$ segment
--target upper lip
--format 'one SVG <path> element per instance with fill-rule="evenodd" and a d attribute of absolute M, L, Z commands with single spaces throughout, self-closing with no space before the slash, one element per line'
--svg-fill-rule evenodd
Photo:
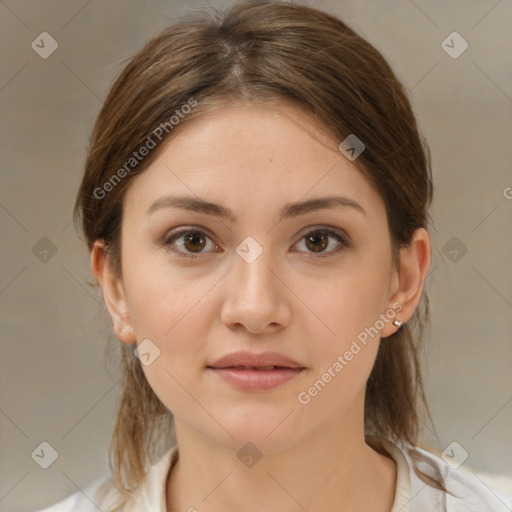
<path fill-rule="evenodd" d="M 268 351 L 260 353 L 255 353 L 244 351 L 237 351 L 229 354 L 220 358 L 208 366 L 208 367 L 217 369 L 235 367 L 263 367 L 274 366 L 292 368 L 304 368 L 302 365 L 290 358 L 276 352 Z"/>

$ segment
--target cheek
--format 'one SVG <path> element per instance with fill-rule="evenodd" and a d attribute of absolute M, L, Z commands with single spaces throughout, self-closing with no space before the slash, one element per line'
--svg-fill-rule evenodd
<path fill-rule="evenodd" d="M 374 327 L 385 305 L 388 278 L 386 258 L 377 258 L 373 255 L 358 254 L 353 260 L 347 260 L 343 266 L 330 273 L 330 278 L 322 281 L 322 286 L 312 285 L 311 281 L 308 288 L 299 286 L 298 295 L 305 298 L 313 313 L 308 313 L 310 317 L 314 312 L 314 321 L 307 322 L 304 329 L 308 338 L 315 341 L 310 350 L 314 363 L 314 370 L 306 386 L 301 389 L 305 401 L 309 401 L 306 409 L 312 413 L 318 406 L 318 414 L 325 414 L 325 408 L 333 410 L 329 414 L 335 415 L 354 400 L 355 396 L 363 390 L 374 364 L 379 345 L 379 330 Z M 332 409 L 332 404 L 340 406 Z M 298 400 L 298 404 L 306 404 Z"/>
<path fill-rule="evenodd" d="M 159 354 L 150 365 L 143 365 L 142 368 L 150 386 L 167 408 L 173 411 L 186 411 L 197 406 L 189 393 L 192 383 L 200 381 L 204 358 L 205 340 L 209 340 L 209 333 L 212 314 L 208 292 L 213 288 L 218 278 L 208 275 L 192 280 L 182 270 L 156 262 L 151 263 L 150 258 L 140 260 L 133 255 L 125 259 L 125 286 L 129 303 L 130 315 L 138 343 L 149 338 L 158 348 Z M 140 261 L 146 261 L 146 265 L 140 265 Z"/>
<path fill-rule="evenodd" d="M 331 280 L 322 293 L 309 294 L 308 303 L 312 304 L 315 313 L 322 321 L 307 322 L 305 331 L 314 323 L 317 327 L 316 332 L 309 330 L 307 336 L 314 342 L 309 349 L 315 364 L 312 372 L 297 394 L 296 401 L 298 407 L 307 417 L 332 418 L 345 413 L 359 394 L 363 391 L 374 364 L 380 342 L 378 333 L 373 329 L 380 314 L 385 287 L 384 280 L 379 281 L 379 274 L 368 272 L 357 272 Z"/>
<path fill-rule="evenodd" d="M 159 350 L 159 355 L 152 364 L 143 368 L 150 384 L 164 402 L 163 389 L 166 396 L 179 396 L 182 391 L 177 382 L 185 382 L 198 378 L 203 362 L 205 340 L 209 340 L 209 332 L 212 316 L 209 297 L 218 277 L 207 274 L 191 279 L 187 274 L 187 269 L 179 268 L 149 255 L 137 254 L 135 247 L 133 252 L 126 251 L 127 255 L 123 263 L 123 271 L 125 278 L 125 288 L 131 320 L 138 343 L 146 339 L 151 340 Z"/>
<path fill-rule="evenodd" d="M 171 340 L 175 341 L 176 335 L 180 330 L 182 325 L 191 319 L 201 315 L 202 306 L 209 291 L 214 286 L 214 280 L 212 276 L 205 273 L 203 277 L 196 275 L 192 278 L 192 269 L 178 266 L 170 263 L 163 252 L 156 255 L 149 250 L 138 249 L 134 243 L 134 248 L 127 245 L 123 263 L 123 270 L 126 294 L 132 322 L 138 339 L 142 337 L 154 337 L 166 345 Z"/>
<path fill-rule="evenodd" d="M 317 328 L 315 339 L 322 339 L 329 349 L 336 350 L 341 350 L 367 328 L 374 326 L 380 314 L 384 312 L 384 307 L 387 297 L 387 284 L 389 276 L 386 272 L 385 263 L 381 264 L 374 261 L 366 261 L 362 258 L 354 258 L 354 261 L 329 273 L 328 279 L 321 279 L 317 281 L 297 282 L 295 290 L 297 294 L 309 308 L 309 314 Z"/>

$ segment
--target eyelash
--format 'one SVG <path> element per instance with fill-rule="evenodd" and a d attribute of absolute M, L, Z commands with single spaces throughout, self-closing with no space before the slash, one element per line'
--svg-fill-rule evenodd
<path fill-rule="evenodd" d="M 206 236 L 210 241 L 211 239 L 207 233 L 199 229 L 183 228 L 167 236 L 163 239 L 162 243 L 166 248 L 180 257 L 191 259 L 195 259 L 200 258 L 203 253 L 198 253 L 195 255 L 177 250 L 173 245 L 174 242 L 185 234 L 194 233 L 198 233 Z M 310 252 L 310 254 L 320 258 L 330 257 L 335 255 L 347 248 L 351 245 L 345 237 L 334 231 L 324 228 L 316 228 L 309 231 L 302 236 L 299 241 L 304 240 L 308 235 L 317 234 L 325 234 L 333 237 L 338 241 L 340 245 L 334 249 L 328 252 L 318 253 Z"/>

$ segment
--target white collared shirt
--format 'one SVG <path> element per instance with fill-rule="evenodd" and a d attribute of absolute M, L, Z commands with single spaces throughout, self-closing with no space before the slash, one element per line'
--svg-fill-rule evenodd
<path fill-rule="evenodd" d="M 512 512 L 512 500 L 506 498 L 489 487 L 475 474 L 461 466 L 455 469 L 441 458 L 418 447 L 412 448 L 422 454 L 437 467 L 444 480 L 445 485 L 457 498 L 434 488 L 422 481 L 415 473 L 412 460 L 405 445 L 399 446 L 383 438 L 367 435 L 366 440 L 369 445 L 389 454 L 396 463 L 397 473 L 395 495 L 391 512 Z M 166 512 L 166 488 L 167 476 L 178 458 L 178 446 L 171 449 L 155 464 L 149 470 L 145 479 L 134 494 L 133 501 L 124 506 L 123 512 Z M 99 512 L 109 512 L 109 507 L 118 496 L 118 492 L 108 478 L 101 478 L 92 483 L 82 491 L 78 491 L 62 501 L 38 512 Z M 420 463 L 420 469 L 428 473 L 429 467 Z"/>

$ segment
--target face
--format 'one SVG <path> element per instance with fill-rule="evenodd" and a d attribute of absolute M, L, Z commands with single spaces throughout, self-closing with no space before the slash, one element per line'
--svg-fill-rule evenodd
<path fill-rule="evenodd" d="M 221 109 L 213 115 L 196 118 L 178 130 L 152 165 L 132 182 L 124 199 L 121 249 L 122 269 L 120 285 L 127 312 L 125 320 L 138 343 L 145 342 L 150 349 L 143 370 L 154 392 L 174 415 L 177 429 L 186 428 L 219 443 L 237 448 L 248 440 L 268 451 L 284 449 L 329 426 L 362 427 L 364 389 L 377 353 L 380 337 L 394 333 L 392 304 L 398 276 L 392 263 L 390 239 L 384 202 L 352 163 L 337 150 L 337 144 L 301 110 L 283 103 L 270 106 L 248 105 Z M 241 370 L 215 370 L 211 368 L 219 358 L 241 350 L 257 355 L 271 350 L 294 361 L 300 370 Z M 180 204 L 170 199 L 180 196 L 212 203 L 219 207 Z M 329 197 L 342 198 L 327 204 L 299 204 Z"/>

